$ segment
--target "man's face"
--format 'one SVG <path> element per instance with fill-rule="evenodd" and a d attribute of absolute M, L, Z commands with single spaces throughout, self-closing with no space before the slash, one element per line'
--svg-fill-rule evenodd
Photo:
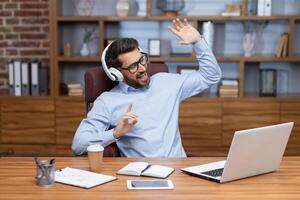
<path fill-rule="evenodd" d="M 133 50 L 133 51 L 119 55 L 119 60 L 122 64 L 120 71 L 123 74 L 125 83 L 135 88 L 139 88 L 148 85 L 150 81 L 150 79 L 146 70 L 148 64 L 145 55 L 144 55 L 137 49 Z"/>

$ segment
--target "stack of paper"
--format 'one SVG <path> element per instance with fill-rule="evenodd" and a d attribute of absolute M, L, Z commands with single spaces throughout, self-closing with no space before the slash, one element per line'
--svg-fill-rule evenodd
<path fill-rule="evenodd" d="M 55 181 L 58 182 L 62 183 L 76 186 L 85 188 L 89 188 L 102 184 L 118 179 L 116 177 L 87 171 L 83 170 L 66 167 L 66 168 L 59 170 L 58 169 L 55 173 Z"/>

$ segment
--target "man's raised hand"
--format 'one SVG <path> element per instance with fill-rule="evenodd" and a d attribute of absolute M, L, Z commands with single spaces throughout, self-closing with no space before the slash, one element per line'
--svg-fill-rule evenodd
<path fill-rule="evenodd" d="M 201 40 L 201 36 L 199 32 L 192 26 L 189 24 L 186 18 L 182 21 L 179 19 L 177 18 L 172 21 L 172 26 L 169 26 L 169 30 L 177 36 L 178 36 L 180 40 L 180 44 L 186 44 L 184 45 L 196 43 Z"/>

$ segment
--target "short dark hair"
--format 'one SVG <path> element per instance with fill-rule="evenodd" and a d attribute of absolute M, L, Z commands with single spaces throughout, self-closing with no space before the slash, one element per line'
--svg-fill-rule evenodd
<path fill-rule="evenodd" d="M 106 53 L 105 60 L 107 66 L 111 67 L 120 68 L 122 65 L 123 64 L 119 61 L 118 56 L 121 54 L 130 52 L 136 49 L 138 49 L 139 45 L 137 40 L 133 38 L 122 38 L 114 41 L 109 47 Z"/>

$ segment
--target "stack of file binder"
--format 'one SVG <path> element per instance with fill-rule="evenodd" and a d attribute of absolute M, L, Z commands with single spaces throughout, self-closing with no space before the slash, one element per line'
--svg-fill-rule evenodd
<path fill-rule="evenodd" d="M 33 96 L 48 95 L 48 68 L 42 68 L 39 61 L 33 61 L 29 62 L 27 61 L 13 60 L 15 61 L 10 61 L 8 65 L 9 73 L 9 95 L 12 96 Z"/>

